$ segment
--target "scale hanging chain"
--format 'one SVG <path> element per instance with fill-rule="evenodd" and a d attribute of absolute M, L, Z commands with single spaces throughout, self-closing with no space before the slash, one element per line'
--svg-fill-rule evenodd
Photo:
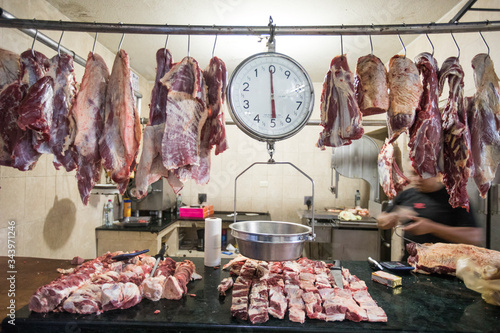
<path fill-rule="evenodd" d="M 270 156 L 270 160 L 269 158 L 268 163 L 273 163 L 276 161 L 273 159 L 274 151 L 275 153 L 274 142 L 272 141 L 268 141 L 267 143 L 267 147 L 268 153 Z"/>

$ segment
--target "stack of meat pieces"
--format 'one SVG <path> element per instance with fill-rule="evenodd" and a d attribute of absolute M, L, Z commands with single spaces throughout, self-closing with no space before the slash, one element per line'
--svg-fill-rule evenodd
<path fill-rule="evenodd" d="M 238 274 L 233 286 L 231 313 L 234 317 L 243 320 L 250 320 L 253 324 L 266 322 L 270 315 L 279 319 L 283 319 L 288 308 L 288 319 L 295 322 L 304 323 L 306 318 L 328 321 L 341 321 L 345 319 L 355 321 L 386 322 L 387 318 L 385 313 L 370 296 L 365 283 L 349 273 L 347 269 L 342 269 L 343 281 L 343 286 L 337 286 L 327 265 L 321 261 L 315 261 L 304 258 L 295 261 L 273 262 L 257 261 L 239 256 L 223 267 L 231 269 L 231 274 Z M 218 287 L 225 291 L 229 285 L 226 281 Z"/>
<path fill-rule="evenodd" d="M 131 191 L 136 198 L 141 198 L 147 195 L 148 186 L 162 177 L 166 178 L 176 194 L 182 189 L 184 182 L 188 179 L 193 179 L 199 184 L 207 184 L 210 177 L 210 158 L 212 147 L 216 147 L 215 153 L 219 154 L 227 149 L 224 116 L 222 110 L 226 85 L 227 72 L 223 61 L 214 56 L 205 70 L 201 71 L 195 59 L 186 56 L 180 63 L 172 64 L 172 57 L 169 51 L 161 48 L 157 53 L 157 73 L 150 106 L 150 121 L 144 132 L 144 145 L 136 176 L 136 187 Z"/>
<path fill-rule="evenodd" d="M 89 314 L 112 310 L 129 308 L 139 303 L 144 297 L 156 301 L 162 298 L 173 299 L 179 299 L 187 292 L 186 285 L 192 279 L 202 278 L 195 271 L 195 266 L 191 261 L 177 262 L 168 257 L 160 262 L 154 276 L 149 275 L 157 259 L 150 256 L 141 255 L 125 261 L 114 261 L 112 257 L 124 252 L 106 254 L 93 260 L 86 262 L 67 275 L 63 275 L 49 284 L 41 287 L 32 295 L 29 305 L 30 310 L 36 312 L 64 311 L 72 313 Z"/>

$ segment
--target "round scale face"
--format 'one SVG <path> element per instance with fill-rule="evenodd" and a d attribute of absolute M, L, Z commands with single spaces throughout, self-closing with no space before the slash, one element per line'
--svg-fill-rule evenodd
<path fill-rule="evenodd" d="M 314 92 L 312 83 L 306 71 L 296 61 L 285 55 L 272 52 L 255 54 L 243 61 L 234 71 L 228 84 L 228 101 L 231 111 L 231 115 L 237 126 L 250 136 L 261 141 L 273 141 L 285 139 L 295 134 L 306 124 L 312 113 L 314 102 Z"/>

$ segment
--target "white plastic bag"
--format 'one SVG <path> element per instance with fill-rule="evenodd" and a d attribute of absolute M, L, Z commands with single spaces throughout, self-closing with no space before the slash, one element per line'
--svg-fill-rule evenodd
<path fill-rule="evenodd" d="M 475 291 L 481 294 L 483 299 L 488 303 L 493 305 L 500 306 L 500 279 L 484 279 L 484 276 L 494 276 L 498 268 L 490 266 L 482 267 L 478 265 L 472 260 L 465 258 L 457 260 L 456 276 L 463 280 L 467 288 Z M 496 270 L 494 272 L 490 270 Z"/>

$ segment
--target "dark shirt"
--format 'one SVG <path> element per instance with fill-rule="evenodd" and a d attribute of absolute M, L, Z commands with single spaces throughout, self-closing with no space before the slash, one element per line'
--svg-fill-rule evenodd
<path fill-rule="evenodd" d="M 437 191 L 428 193 L 420 192 L 414 188 L 409 189 L 399 193 L 385 211 L 390 213 L 397 206 L 405 206 L 411 208 L 417 212 L 418 216 L 426 218 L 438 223 L 450 226 L 459 227 L 478 227 L 472 213 L 467 212 L 465 208 L 453 208 L 449 203 L 449 196 L 445 187 Z M 441 242 L 450 243 L 432 234 L 414 235 L 408 232 L 404 232 L 404 237 L 418 243 L 432 243 Z M 408 242 L 405 238 L 405 247 Z M 396 231 L 401 235 L 402 231 Z"/>

